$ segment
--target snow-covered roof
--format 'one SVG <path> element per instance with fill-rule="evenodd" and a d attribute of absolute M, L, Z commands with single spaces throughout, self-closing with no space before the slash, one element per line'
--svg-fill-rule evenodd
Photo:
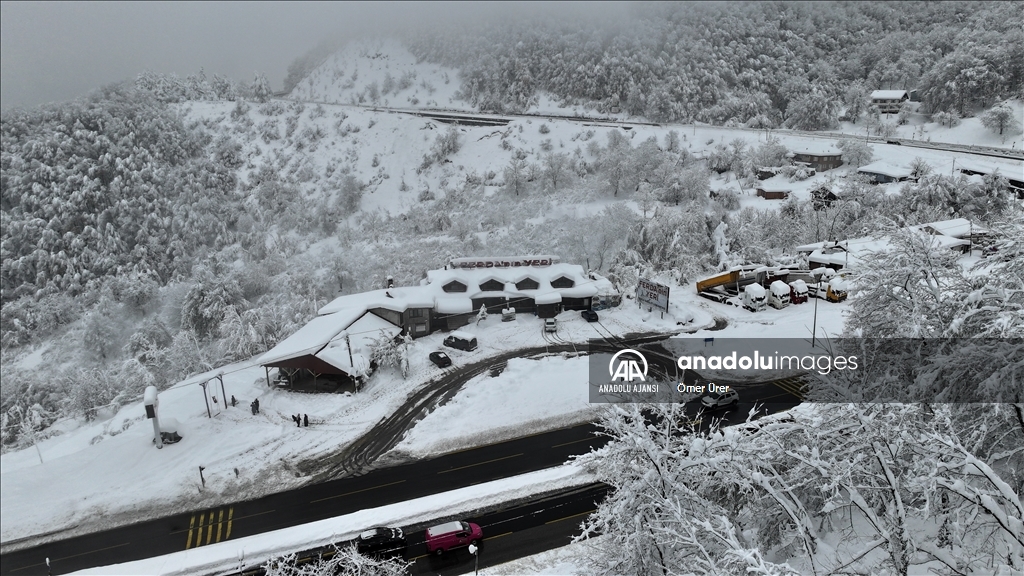
<path fill-rule="evenodd" d="M 467 297 L 443 296 L 439 296 L 435 298 L 435 311 L 440 314 L 465 314 L 473 312 L 473 307 L 471 299 Z"/>
<path fill-rule="evenodd" d="M 794 147 L 790 152 L 794 155 L 803 154 L 817 156 L 839 156 L 843 153 L 828 142 L 814 142 L 812 143 L 803 144 L 798 147 Z"/>
<path fill-rule="evenodd" d="M 788 285 L 780 280 L 776 280 L 770 284 L 770 288 L 773 294 L 780 295 L 788 294 L 790 290 Z"/>
<path fill-rule="evenodd" d="M 963 238 L 973 234 L 986 233 L 988 230 L 973 224 L 967 218 L 958 218 L 954 219 L 923 224 L 911 227 L 912 229 L 919 230 L 935 234 L 939 234 L 956 238 Z"/>
<path fill-rule="evenodd" d="M 807 284 L 802 280 L 796 280 L 790 283 L 790 284 L 797 293 L 800 294 L 808 292 Z"/>
<path fill-rule="evenodd" d="M 442 534 L 446 534 L 463 530 L 461 522 L 457 521 L 454 521 L 431 527 L 427 529 L 427 536 L 430 537 Z"/>
<path fill-rule="evenodd" d="M 433 304 L 433 297 L 419 287 L 400 287 L 346 295 L 340 296 L 324 306 L 318 311 L 319 315 L 329 314 L 345 309 L 360 308 L 364 311 L 375 308 L 382 308 L 395 311 L 402 312 L 410 308 L 430 308 Z"/>
<path fill-rule="evenodd" d="M 590 280 L 585 274 L 582 266 L 564 263 L 557 263 L 546 266 L 533 267 L 481 268 L 453 268 L 427 271 L 428 286 L 433 287 L 437 290 L 455 280 L 467 286 L 465 294 L 468 298 L 491 297 L 510 297 L 532 295 L 539 299 L 544 292 L 557 291 L 562 296 L 574 298 L 593 297 L 598 291 L 595 282 Z M 537 281 L 540 286 L 535 290 L 508 290 L 514 287 L 514 283 L 528 276 Z M 489 280 L 497 280 L 506 284 L 504 291 L 481 291 L 479 286 Z M 575 285 L 571 288 L 551 288 L 551 282 L 563 276 L 571 279 Z"/>
<path fill-rule="evenodd" d="M 884 100 L 901 99 L 909 96 L 906 90 L 876 90 L 871 92 L 871 99 L 876 100 Z"/>
<path fill-rule="evenodd" d="M 883 161 L 877 161 L 858 168 L 858 173 L 880 174 L 894 178 L 908 178 L 912 176 L 912 171 L 906 167 L 893 165 Z"/>
<path fill-rule="evenodd" d="M 313 319 L 297 331 L 258 358 L 258 364 L 268 364 L 307 355 L 314 354 L 364 314 L 366 310 L 358 309 L 349 309 L 337 313 L 319 316 Z"/>
<path fill-rule="evenodd" d="M 792 187 L 779 184 L 762 184 L 756 188 L 765 192 L 792 193 Z"/>
<path fill-rule="evenodd" d="M 998 171 L 1004 178 L 1020 180 L 1022 172 L 1024 174 L 1024 166 L 1021 162 L 1008 159 L 995 160 L 993 159 L 981 159 L 970 157 L 958 157 L 955 162 L 954 167 L 958 170 L 965 170 L 985 174 L 990 174 Z"/>
<path fill-rule="evenodd" d="M 418 286 L 392 288 L 341 296 L 321 308 L 318 316 L 259 358 L 259 362 L 265 365 L 312 354 L 335 366 L 337 345 L 334 341 L 346 330 L 354 353 L 369 353 L 374 341 L 383 333 L 394 338 L 402 329 L 368 311 L 379 308 L 400 312 L 413 308 L 431 308 L 442 314 L 468 314 L 474 311 L 472 297 L 506 298 L 533 297 L 538 305 L 560 303 L 563 298 L 586 298 L 598 295 L 598 285 L 610 290 L 610 283 L 603 278 L 599 281 L 588 278 L 581 266 L 557 262 L 557 257 L 531 257 L 510 260 L 521 264 L 532 261 L 556 263 L 536 266 L 504 266 L 502 259 L 461 259 L 471 263 L 490 262 L 493 266 L 463 267 L 428 271 L 426 281 Z M 442 288 L 454 280 L 466 285 L 466 292 L 449 294 Z M 514 283 L 530 277 L 538 283 L 538 289 L 519 290 Z M 479 285 L 490 280 L 502 283 L 503 290 L 481 291 Z M 572 281 L 573 286 L 568 288 L 553 288 L 550 283 L 563 277 Z M 348 362 L 348 344 L 343 347 L 345 365 L 336 367 L 347 371 L 352 368 Z"/>
<path fill-rule="evenodd" d="M 535 303 L 538 305 L 543 305 L 560 303 L 562 301 L 562 297 L 561 293 L 552 291 L 553 292 L 547 292 L 542 294 L 538 294 L 535 298 Z"/>
<path fill-rule="evenodd" d="M 347 348 L 342 342 L 338 345 L 332 345 L 318 352 L 315 356 L 320 359 L 341 371 L 352 376 L 361 376 L 365 375 L 369 372 L 370 364 L 366 356 L 357 352 L 352 352 L 351 357 Z"/>
<path fill-rule="evenodd" d="M 384 336 L 392 338 L 401 333 L 402 329 L 388 321 L 372 313 L 367 312 L 349 326 L 344 332 L 338 335 L 335 339 L 344 341 L 344 335 L 348 335 L 353 350 L 362 351 L 369 351 L 377 340 Z"/>
<path fill-rule="evenodd" d="M 869 258 L 871 253 L 890 249 L 890 239 L 887 235 L 879 238 L 865 237 L 842 241 L 837 244 L 833 242 L 811 244 L 798 247 L 798 251 L 803 251 L 807 248 L 813 248 L 808 258 L 809 262 L 814 263 L 836 265 L 843 267 L 855 267 L 865 258 Z M 956 247 L 969 245 L 969 241 L 942 235 L 931 235 L 933 245 L 952 249 Z"/>

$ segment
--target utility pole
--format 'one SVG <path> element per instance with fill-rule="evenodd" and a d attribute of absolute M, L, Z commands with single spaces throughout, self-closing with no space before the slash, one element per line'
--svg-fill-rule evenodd
<path fill-rule="evenodd" d="M 812 348 L 815 348 L 816 328 L 816 322 L 818 301 L 820 297 L 820 280 L 822 273 L 821 267 L 811 271 L 815 278 L 816 288 L 814 297 L 815 297 L 813 321 L 812 334 Z"/>

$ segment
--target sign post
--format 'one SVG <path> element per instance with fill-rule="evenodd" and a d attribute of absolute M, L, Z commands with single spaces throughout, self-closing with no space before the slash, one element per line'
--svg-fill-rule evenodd
<path fill-rule="evenodd" d="M 636 295 L 639 303 L 646 303 L 662 312 L 661 317 L 663 318 L 665 312 L 668 312 L 669 296 L 670 287 L 644 278 L 640 278 L 638 282 Z"/>
<path fill-rule="evenodd" d="M 158 449 L 162 449 L 163 445 L 162 436 L 157 411 L 159 402 L 157 388 L 154 386 L 148 386 L 145 391 L 144 396 L 144 402 L 147 418 L 152 420 L 154 431 L 154 441 Z"/>

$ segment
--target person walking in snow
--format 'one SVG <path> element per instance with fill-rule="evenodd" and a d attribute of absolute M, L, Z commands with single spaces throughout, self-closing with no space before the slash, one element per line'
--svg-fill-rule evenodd
<path fill-rule="evenodd" d="M 258 414 L 260 413 L 260 405 L 258 398 L 254 400 L 255 413 Z"/>
<path fill-rule="evenodd" d="M 303 425 L 304 427 L 308 427 L 309 423 L 308 414 L 304 414 L 303 417 Z"/>

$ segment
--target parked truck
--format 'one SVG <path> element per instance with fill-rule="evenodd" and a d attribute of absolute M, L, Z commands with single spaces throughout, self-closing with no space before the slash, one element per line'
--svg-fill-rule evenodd
<path fill-rule="evenodd" d="M 780 280 L 775 280 L 769 285 L 768 305 L 778 309 L 782 309 L 786 307 L 790 304 L 790 286 Z"/>
<path fill-rule="evenodd" d="M 800 304 L 808 301 L 808 288 L 806 283 L 802 280 L 796 280 L 789 283 L 790 291 L 790 304 Z"/>
<path fill-rule="evenodd" d="M 810 296 L 823 298 L 830 302 L 837 303 L 845 301 L 848 294 L 846 283 L 842 278 L 834 277 L 823 286 L 819 283 L 811 284 L 808 288 Z"/>
<path fill-rule="evenodd" d="M 743 296 L 743 307 L 752 312 L 756 312 L 764 310 L 767 304 L 767 294 L 764 288 L 758 284 L 751 283 L 744 287 Z"/>

